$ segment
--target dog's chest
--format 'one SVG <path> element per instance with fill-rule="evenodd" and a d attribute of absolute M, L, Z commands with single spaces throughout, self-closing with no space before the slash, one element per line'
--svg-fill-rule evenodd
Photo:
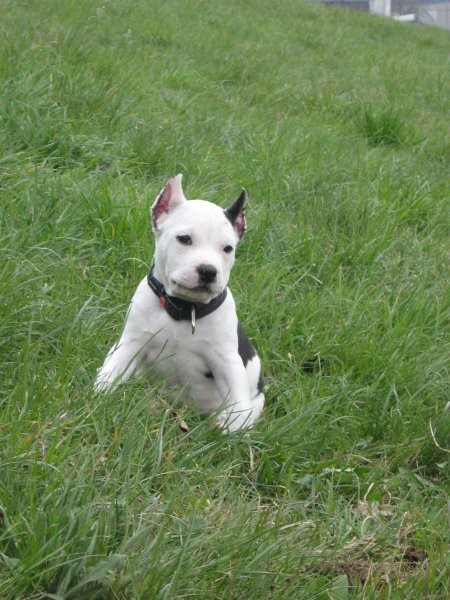
<path fill-rule="evenodd" d="M 197 321 L 194 334 L 192 334 L 192 323 L 185 320 L 177 321 L 170 317 L 161 306 L 159 300 L 143 280 L 138 288 L 132 302 L 132 309 L 129 313 L 128 331 L 132 337 L 146 338 L 142 368 L 161 375 L 172 384 L 184 385 L 189 381 L 203 382 L 211 369 L 211 363 L 216 361 L 221 348 L 229 343 L 230 331 L 235 330 L 235 316 L 231 294 L 219 310 Z"/>
<path fill-rule="evenodd" d="M 207 346 L 203 343 L 199 341 L 172 335 L 165 329 L 163 329 L 155 335 L 149 344 L 145 359 L 145 368 L 156 374 L 163 375 L 168 382 L 173 385 L 185 385 L 186 383 L 194 381 L 199 382 L 203 380 L 205 375 L 209 371 Z M 189 330 L 187 334 L 192 335 Z"/>

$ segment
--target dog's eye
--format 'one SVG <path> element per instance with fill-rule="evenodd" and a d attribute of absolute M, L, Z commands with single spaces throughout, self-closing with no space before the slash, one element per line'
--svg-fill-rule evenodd
<path fill-rule="evenodd" d="M 228 246 L 225 246 L 223 250 L 227 253 L 231 253 L 233 251 L 233 247 L 230 245 L 226 245 Z"/>
<path fill-rule="evenodd" d="M 181 244 L 186 245 L 190 245 L 192 244 L 192 240 L 191 236 L 187 235 L 179 235 L 178 234 L 177 239 Z"/>

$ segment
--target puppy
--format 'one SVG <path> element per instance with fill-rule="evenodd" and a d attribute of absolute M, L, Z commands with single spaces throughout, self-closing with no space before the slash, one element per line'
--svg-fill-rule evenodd
<path fill-rule="evenodd" d="M 252 426 L 262 411 L 264 404 L 263 380 L 260 360 L 237 318 L 234 299 L 227 285 L 235 257 L 236 246 L 243 240 L 246 229 L 244 207 L 247 197 L 244 189 L 233 205 L 225 210 L 210 202 L 202 200 L 186 200 L 182 187 L 182 174 L 169 180 L 154 202 L 151 213 L 155 242 L 154 261 L 149 273 L 139 284 L 129 307 L 123 332 L 118 342 L 113 345 L 97 375 L 95 386 L 96 392 L 103 392 L 126 380 L 133 374 L 151 373 L 164 377 L 168 384 L 181 386 L 183 399 L 196 405 L 203 415 L 216 414 L 219 426 L 229 432 Z"/>

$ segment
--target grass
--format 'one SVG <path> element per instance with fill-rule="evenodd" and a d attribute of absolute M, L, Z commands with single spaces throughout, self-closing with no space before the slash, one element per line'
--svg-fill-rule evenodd
<path fill-rule="evenodd" d="M 5 600 L 228 598 L 268 599 L 448 598 L 447 516 L 449 424 L 448 401 L 448 70 L 445 60 L 449 33 L 289 0 L 128 2 L 124 1 L 3 1 L 0 68 L 1 305 L 0 534 L 0 599 Z M 100 399 L 92 394 L 93 375 L 121 327 L 128 301 L 153 256 L 147 209 L 167 177 L 183 171 L 187 197 L 203 197 L 227 206 L 245 185 L 250 194 L 249 229 L 230 282 L 244 323 L 262 356 L 267 384 L 267 408 L 253 431 L 225 436 L 155 383 L 135 380 Z"/>

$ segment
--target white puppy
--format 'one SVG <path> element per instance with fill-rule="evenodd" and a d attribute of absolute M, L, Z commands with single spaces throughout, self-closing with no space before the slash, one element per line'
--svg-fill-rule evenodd
<path fill-rule="evenodd" d="M 97 375 L 94 389 L 99 392 L 125 381 L 134 373 L 141 374 L 145 372 L 163 375 L 168 384 L 182 386 L 184 399 L 195 403 L 203 415 L 216 413 L 220 426 L 229 431 L 251 426 L 261 413 L 264 403 L 263 382 L 259 358 L 238 321 L 233 297 L 227 285 L 237 246 L 244 236 L 246 225 L 243 207 L 247 197 L 244 189 L 237 201 L 226 211 L 212 203 L 201 200 L 186 201 L 181 185 L 182 175 L 177 175 L 167 183 L 153 204 L 151 212 L 154 233 L 156 237 L 154 263 L 149 273 L 140 283 L 131 302 L 121 338 L 111 349 Z"/>

